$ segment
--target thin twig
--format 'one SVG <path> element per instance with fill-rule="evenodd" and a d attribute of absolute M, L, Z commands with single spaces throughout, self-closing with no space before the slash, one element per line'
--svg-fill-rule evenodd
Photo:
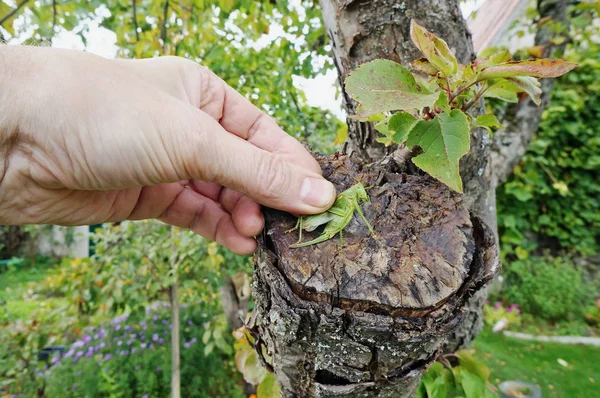
<path fill-rule="evenodd" d="M 169 4 L 169 0 L 166 0 L 165 3 L 163 10 L 163 23 L 162 27 L 161 38 L 163 42 L 163 54 L 165 53 L 167 36 L 167 26 L 168 18 Z"/>
<path fill-rule="evenodd" d="M 139 36 L 137 19 L 136 6 L 136 0 L 132 0 L 132 6 L 133 20 L 135 32 L 136 42 L 139 42 Z"/>
<path fill-rule="evenodd" d="M 16 6 L 16 8 L 11 11 L 3 17 L 0 20 L 0 25 L 3 25 L 4 23 L 5 22 L 17 13 L 25 4 L 29 2 L 29 0 L 24 0 Z"/>

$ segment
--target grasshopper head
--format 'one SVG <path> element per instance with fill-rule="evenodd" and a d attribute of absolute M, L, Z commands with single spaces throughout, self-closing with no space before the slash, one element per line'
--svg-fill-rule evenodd
<path fill-rule="evenodd" d="M 360 183 L 356 185 L 356 191 L 357 199 L 358 199 L 365 202 L 369 201 L 369 197 L 364 186 Z"/>

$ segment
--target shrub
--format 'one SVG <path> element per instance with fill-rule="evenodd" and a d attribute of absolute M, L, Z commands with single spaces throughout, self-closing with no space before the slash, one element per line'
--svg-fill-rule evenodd
<path fill-rule="evenodd" d="M 121 316 L 108 325 L 92 329 L 81 339 L 75 342 L 63 358 L 56 357 L 51 361 L 56 365 L 42 372 L 46 380 L 45 395 L 52 397 L 136 397 L 169 397 L 171 380 L 170 313 L 167 307 L 150 313 L 146 318 L 136 320 L 132 317 Z M 235 370 L 232 356 L 216 350 L 205 356 L 205 347 L 202 337 L 206 326 L 213 314 L 209 314 L 211 307 L 200 303 L 192 308 L 183 308 L 181 312 L 181 363 L 182 397 L 242 397 L 242 380 Z M 228 342 L 232 343 L 231 336 Z"/>
<path fill-rule="evenodd" d="M 515 254 L 520 258 L 525 258 L 528 251 L 534 251 L 537 247 L 573 251 L 586 255 L 596 253 L 600 250 L 600 186 L 597 173 L 600 166 L 600 137 L 598 133 L 598 122 L 600 115 L 600 50 L 597 44 L 590 43 L 590 49 L 570 53 L 568 58 L 581 64 L 578 68 L 557 80 L 552 95 L 552 101 L 543 114 L 539 129 L 525 156 L 515 169 L 508 181 L 497 189 L 497 200 L 499 231 L 504 254 Z"/>
<path fill-rule="evenodd" d="M 524 312 L 549 321 L 555 322 L 565 320 L 582 319 L 585 308 L 593 303 L 593 293 L 591 287 L 585 282 L 582 271 L 574 266 L 567 258 L 555 258 L 547 256 L 545 257 L 531 257 L 525 260 L 518 260 L 508 263 L 505 267 L 504 272 L 505 284 L 503 293 L 507 301 L 519 304 Z"/>

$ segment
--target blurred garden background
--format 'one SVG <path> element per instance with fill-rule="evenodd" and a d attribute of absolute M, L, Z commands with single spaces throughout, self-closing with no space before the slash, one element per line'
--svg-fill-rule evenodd
<path fill-rule="evenodd" d="M 268 397 L 273 389 L 235 331 L 253 304 L 249 298 L 253 259 L 232 254 L 215 243 L 157 222 L 145 221 L 72 228 L 48 226 L 0 226 L 0 397 L 167 397 L 171 390 L 171 328 L 180 327 L 182 397 Z M 571 27 L 557 26 L 567 44 L 563 57 L 581 65 L 558 80 L 532 144 L 508 181 L 497 190 L 499 230 L 503 271 L 489 290 L 484 330 L 474 343 L 472 356 L 490 368 L 489 383 L 518 379 L 538 384 L 546 397 L 594 397 L 600 390 L 600 346 L 521 340 L 509 332 L 540 336 L 600 337 L 600 1 L 582 1 L 571 4 Z M 115 0 L 103 1 L 1 0 L 0 5 L 0 34 L 5 42 L 82 49 L 108 57 L 145 58 L 163 55 L 179 55 L 202 63 L 275 118 L 286 131 L 324 154 L 340 149 L 346 134 L 330 52 L 317 1 L 219 0 Z M 485 41 L 486 46 L 508 47 L 516 59 L 536 56 L 531 37 L 541 22 L 533 2 L 521 1 L 494 34 Z M 475 21 L 486 0 L 463 2 L 464 16 Z M 179 322 L 173 322 L 176 306 L 179 310 Z M 487 105 L 503 112 L 498 104 L 491 102 Z M 263 386 L 258 391 L 245 381 Z"/>

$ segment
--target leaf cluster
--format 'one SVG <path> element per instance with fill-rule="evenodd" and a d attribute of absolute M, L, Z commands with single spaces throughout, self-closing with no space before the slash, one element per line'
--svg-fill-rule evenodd
<path fill-rule="evenodd" d="M 412 72 L 400 64 L 387 60 L 375 60 L 362 65 L 348 76 L 345 83 L 346 90 L 359 104 L 354 118 L 363 121 L 376 122 L 375 128 L 383 135 L 377 140 L 387 146 L 397 144 L 412 149 L 419 147 L 423 152 L 412 159 L 415 165 L 456 191 L 462 192 L 462 182 L 459 172 L 459 159 L 468 152 L 470 145 L 470 129 L 480 127 L 490 130 L 501 126 L 493 113 L 474 117 L 467 113 L 480 99 L 490 97 L 509 102 L 518 102 L 520 92 L 530 96 L 535 103 L 539 104 L 541 91 L 539 78 L 557 77 L 573 69 L 576 64 L 560 60 L 534 59 L 522 61 L 512 61 L 509 51 L 487 54 L 466 65 L 460 65 L 446 42 L 411 20 L 411 40 L 425 56 L 411 63 Z"/>
<path fill-rule="evenodd" d="M 493 387 L 489 381 L 491 371 L 486 365 L 476 360 L 468 350 L 461 350 L 453 354 L 442 357 L 431 365 L 423 376 L 417 391 L 417 398 L 451 398 L 455 397 L 472 398 L 490 398 L 497 397 Z"/>

